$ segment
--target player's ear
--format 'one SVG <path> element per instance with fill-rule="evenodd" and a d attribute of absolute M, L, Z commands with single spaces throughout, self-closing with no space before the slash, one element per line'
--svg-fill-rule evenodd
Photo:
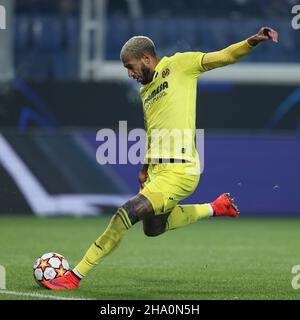
<path fill-rule="evenodd" d="M 145 53 L 144 53 L 141 58 L 141 61 L 146 65 L 150 65 L 151 61 L 151 56 L 149 54 Z"/>

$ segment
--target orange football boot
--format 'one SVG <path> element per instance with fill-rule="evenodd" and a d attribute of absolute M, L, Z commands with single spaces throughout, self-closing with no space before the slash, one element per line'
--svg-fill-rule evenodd
<path fill-rule="evenodd" d="M 48 289 L 53 290 L 74 290 L 78 289 L 79 284 L 80 280 L 72 271 L 68 271 L 65 275 L 56 279 L 42 282 L 43 286 Z"/>
<path fill-rule="evenodd" d="M 234 199 L 230 197 L 230 193 L 225 193 L 220 196 L 214 201 L 211 204 L 212 207 L 214 212 L 214 216 L 228 216 L 230 217 L 237 218 L 239 214 L 238 208 L 237 207 L 234 203 Z"/>

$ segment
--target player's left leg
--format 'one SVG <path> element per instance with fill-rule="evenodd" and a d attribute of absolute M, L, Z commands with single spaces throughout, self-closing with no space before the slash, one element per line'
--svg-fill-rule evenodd
<path fill-rule="evenodd" d="M 145 216 L 153 215 L 153 209 L 151 204 L 142 194 L 138 194 L 123 205 L 112 218 L 104 233 L 92 244 L 79 264 L 75 267 L 75 273 L 77 269 L 79 274 L 84 276 L 107 255 L 111 253 L 119 244 L 123 238 L 127 230 L 139 221 L 144 219 Z"/>
<path fill-rule="evenodd" d="M 121 207 L 117 211 L 113 216 L 109 224 L 106 229 L 89 248 L 82 259 L 73 270 L 62 277 L 54 280 L 44 282 L 43 284 L 46 288 L 54 290 L 62 290 L 77 289 L 80 279 L 88 274 L 88 272 L 92 269 L 118 246 L 128 229 L 140 220 L 143 220 L 143 216 L 154 214 L 153 208 L 151 204 L 142 194 L 138 194 L 127 202 Z"/>

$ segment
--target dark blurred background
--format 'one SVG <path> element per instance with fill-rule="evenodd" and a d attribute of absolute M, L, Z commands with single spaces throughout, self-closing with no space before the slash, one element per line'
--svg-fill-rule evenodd
<path fill-rule="evenodd" d="M 99 165 L 96 160 L 96 151 L 101 142 L 96 141 L 96 132 L 104 127 L 118 130 L 119 121 L 127 120 L 129 129 L 143 128 L 143 116 L 138 94 L 138 86 L 127 78 L 127 73 L 119 60 L 119 53 L 124 42 L 134 35 L 145 35 L 152 38 L 160 55 L 171 55 L 179 51 L 215 51 L 247 38 L 264 26 L 270 26 L 279 32 L 279 44 L 263 43 L 236 65 L 206 73 L 198 81 L 197 128 L 205 128 L 204 170 L 197 191 L 184 202 L 209 202 L 223 192 L 233 192 L 242 212 L 251 215 L 300 215 L 299 181 L 300 177 L 300 30 L 292 27 L 294 0 L 226 0 L 218 2 L 203 0 L 196 1 L 188 0 L 167 1 L 149 0 L 0 0 L 6 11 L 7 29 L 0 31 L 0 163 L 0 212 L 5 214 L 30 213 L 41 215 L 70 214 L 74 215 L 110 213 L 138 190 L 137 176 L 140 166 L 131 164 Z"/>

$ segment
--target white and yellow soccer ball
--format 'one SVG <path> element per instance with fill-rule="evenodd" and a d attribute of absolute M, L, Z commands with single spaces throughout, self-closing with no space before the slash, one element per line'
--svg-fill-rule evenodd
<path fill-rule="evenodd" d="M 49 252 L 51 253 L 46 253 L 41 256 L 41 257 L 37 259 L 33 266 L 33 275 L 35 280 L 42 286 L 42 282 L 55 279 L 61 277 L 68 271 L 69 271 L 69 264 L 67 260 L 60 254 L 53 252 Z"/>

